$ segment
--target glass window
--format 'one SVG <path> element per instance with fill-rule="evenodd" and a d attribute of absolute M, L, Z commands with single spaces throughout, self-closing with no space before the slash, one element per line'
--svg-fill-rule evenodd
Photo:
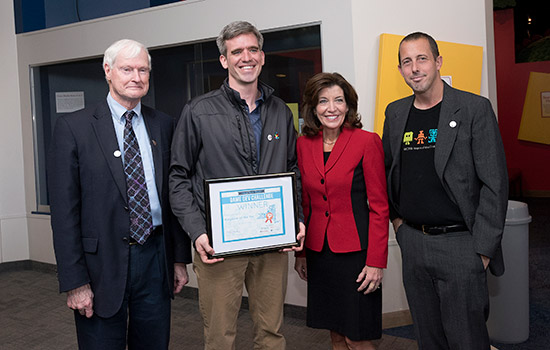
<path fill-rule="evenodd" d="M 41 66 L 31 68 L 32 109 L 33 109 L 37 212 L 49 212 L 49 203 L 46 185 L 46 154 L 56 120 L 59 116 L 65 114 L 68 107 L 60 104 L 60 93 L 78 98 L 83 96 L 85 106 L 90 106 L 105 100 L 108 90 L 102 67 L 102 57 L 98 57 L 71 62 Z M 219 53 L 214 39 L 206 42 L 150 49 L 153 67 L 151 74 L 149 93 L 142 99 L 143 103 L 175 117 L 179 116 L 185 103 L 192 98 L 220 87 L 228 74 L 219 61 Z M 275 89 L 274 94 L 289 104 L 299 107 L 305 84 L 310 77 L 322 70 L 320 36 L 320 25 L 310 26 L 263 33 L 265 41 L 264 48 L 266 59 L 260 79 Z"/>

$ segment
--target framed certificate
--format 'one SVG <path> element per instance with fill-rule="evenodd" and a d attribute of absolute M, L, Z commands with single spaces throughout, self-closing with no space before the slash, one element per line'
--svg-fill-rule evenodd
<path fill-rule="evenodd" d="M 274 174 L 205 180 L 205 201 L 207 220 L 207 229 L 211 245 L 215 252 L 214 257 L 219 257 L 256 252 L 280 249 L 298 245 L 296 238 L 299 231 L 296 189 L 296 178 L 294 173 L 280 173 Z"/>

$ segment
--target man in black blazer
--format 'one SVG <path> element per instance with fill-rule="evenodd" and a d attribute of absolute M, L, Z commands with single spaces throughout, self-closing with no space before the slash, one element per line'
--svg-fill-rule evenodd
<path fill-rule="evenodd" d="M 504 271 L 501 249 L 501 241 L 507 205 L 508 183 L 504 151 L 496 119 L 489 101 L 482 97 L 452 88 L 441 80 L 440 71 L 442 60 L 435 40 L 427 34 L 417 32 L 404 37 L 399 48 L 399 71 L 413 91 L 413 95 L 389 104 L 386 110 L 383 138 L 391 218 L 401 250 L 403 263 L 403 279 L 418 343 L 420 349 L 490 349 L 486 324 L 489 304 L 485 270 L 488 266 L 495 275 L 501 275 Z"/>
<path fill-rule="evenodd" d="M 175 121 L 172 117 L 141 104 L 141 98 L 148 92 L 151 63 L 147 49 L 140 43 L 126 39 L 115 42 L 105 52 L 103 66 L 109 87 L 107 99 L 99 104 L 58 118 L 53 135 L 48 162 L 48 179 L 53 237 L 61 292 L 67 292 L 67 305 L 74 310 L 79 349 L 125 349 L 127 344 L 129 349 L 168 349 L 170 321 L 170 298 L 188 282 L 186 264 L 191 262 L 190 243 L 171 211 L 168 198 L 168 171 L 170 159 L 170 150 Z"/>

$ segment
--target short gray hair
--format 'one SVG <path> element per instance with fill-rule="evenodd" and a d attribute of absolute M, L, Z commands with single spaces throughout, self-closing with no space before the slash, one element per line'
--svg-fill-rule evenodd
<path fill-rule="evenodd" d="M 244 21 L 235 21 L 230 23 L 223 28 L 216 40 L 219 51 L 221 55 L 226 56 L 227 52 L 226 41 L 243 34 L 254 34 L 257 38 L 259 49 L 262 50 L 264 40 L 263 36 L 255 26 L 248 22 Z"/>
<path fill-rule="evenodd" d="M 147 48 L 141 43 L 134 40 L 128 39 L 122 39 L 115 42 L 109 46 L 106 50 L 104 54 L 103 62 L 103 66 L 107 65 L 112 68 L 114 65 L 117 57 L 122 50 L 126 50 L 130 59 L 137 56 L 143 51 L 147 52 L 149 68 L 151 71 L 151 57 L 149 53 Z"/>

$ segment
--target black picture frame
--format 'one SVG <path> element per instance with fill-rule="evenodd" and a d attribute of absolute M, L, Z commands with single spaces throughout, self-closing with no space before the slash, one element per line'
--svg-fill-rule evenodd
<path fill-rule="evenodd" d="M 284 249 L 298 245 L 296 237 L 299 231 L 296 186 L 296 174 L 292 172 L 284 173 L 212 179 L 204 180 L 207 232 L 211 245 L 215 252 L 212 257 L 222 257 Z"/>

